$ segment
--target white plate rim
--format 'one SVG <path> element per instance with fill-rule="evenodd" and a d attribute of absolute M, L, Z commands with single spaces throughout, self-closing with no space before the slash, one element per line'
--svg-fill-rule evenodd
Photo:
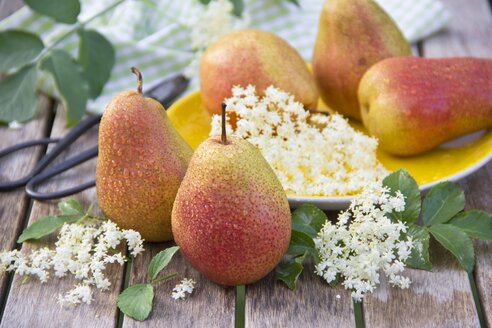
<path fill-rule="evenodd" d="M 349 207 L 350 203 L 356 196 L 342 197 L 308 197 L 288 196 L 289 204 L 291 208 L 296 208 L 304 204 L 311 204 L 316 206 L 323 210 L 343 210 Z M 468 168 L 464 170 L 434 182 L 419 186 L 420 191 L 423 192 L 444 181 L 449 181 L 456 182 L 472 174 L 487 164 L 492 158 L 492 152 L 484 158 Z"/>

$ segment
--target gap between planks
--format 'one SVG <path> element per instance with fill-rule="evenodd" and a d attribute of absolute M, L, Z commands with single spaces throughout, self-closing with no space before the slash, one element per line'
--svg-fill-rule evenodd
<path fill-rule="evenodd" d="M 68 325 L 72 327 L 114 327 L 117 321 L 116 298 L 119 293 L 123 277 L 123 267 L 116 265 L 111 265 L 107 271 L 107 275 L 113 285 L 109 291 L 103 293 L 95 292 L 93 302 L 90 306 L 82 305 L 75 308 L 63 308 L 58 305 L 56 299 L 57 295 L 70 290 L 77 281 L 73 278 L 51 279 L 43 285 L 36 278 L 30 279 L 27 283 L 22 284 L 23 277 L 14 276 L 0 327 L 28 327 L 32 326 L 41 327 L 60 327 Z M 94 177 L 95 158 L 52 179 L 42 190 L 56 190 L 84 182 Z M 84 135 L 57 159 L 58 162 L 93 146 L 97 144 L 97 128 L 95 127 Z M 58 213 L 57 205 L 60 200 L 53 200 L 44 202 L 34 201 L 33 207 L 29 220 L 30 224 L 44 216 Z M 56 137 L 65 135 L 67 131 L 65 127 L 66 117 L 65 111 L 59 106 L 51 135 Z M 95 189 L 93 188 L 71 197 L 76 199 L 86 206 L 96 201 Z M 54 239 L 53 235 L 40 242 L 25 243 L 21 246 L 24 253 L 43 246 L 52 246 Z"/>
<path fill-rule="evenodd" d="M 3 224 L 0 225 L 0 233 L 3 237 L 0 241 L 0 250 L 12 250 L 21 246 L 15 244 L 18 236 L 25 226 L 27 222 L 31 204 L 30 200 L 25 193 L 23 188 L 19 188 L 12 191 L 1 193 L 0 202 L 0 218 Z M 11 129 L 5 126 L 0 128 L 1 149 L 11 146 L 20 142 L 46 137 L 49 135 L 53 119 L 53 102 L 48 98 L 42 95 L 38 97 L 38 110 L 35 118 L 19 129 Z M 0 159 L 0 181 L 10 181 L 21 178 L 30 172 L 45 152 L 47 146 L 38 146 L 40 147 L 29 148 Z M 2 271 L 0 274 L 0 322 L 2 317 L 5 304 L 6 297 L 9 291 L 12 278 L 12 274 L 8 274 Z M 9 224 L 5 224 L 8 220 Z"/>
<path fill-rule="evenodd" d="M 431 254 L 434 267 L 433 273 L 409 269 L 405 271 L 412 281 L 412 287 L 408 290 L 390 289 L 386 281 L 382 281 L 381 288 L 367 298 L 364 303 L 364 311 L 366 327 L 410 327 L 419 326 L 476 327 L 480 325 L 477 310 L 480 305 L 475 303 L 468 276 L 449 253 L 435 243 L 431 247 Z M 489 4 L 484 0 L 461 1 L 457 0 L 443 0 L 453 16 L 448 29 L 422 42 L 421 49 L 426 57 L 444 57 L 472 55 L 491 58 L 490 40 L 492 36 L 492 20 Z M 468 208 L 482 208 L 490 211 L 490 204 L 485 203 L 486 197 L 492 190 L 476 190 L 474 178 L 489 184 L 492 176 L 483 174 L 490 165 L 463 181 L 463 185 L 471 184 L 466 193 Z M 490 281 L 492 281 L 491 268 L 492 259 L 490 245 L 488 250 L 484 250 L 485 243 L 477 243 L 477 276 L 481 272 L 485 279 L 477 279 L 478 292 L 482 295 L 491 293 Z M 482 304 L 482 309 L 491 311 L 492 306 L 489 295 L 489 301 Z M 490 313 L 485 313 L 490 326 Z M 482 198 L 481 204 L 472 202 Z"/>

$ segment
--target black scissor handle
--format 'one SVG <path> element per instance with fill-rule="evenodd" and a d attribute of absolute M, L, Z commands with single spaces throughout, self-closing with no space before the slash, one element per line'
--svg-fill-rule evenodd
<path fill-rule="evenodd" d="M 96 146 L 66 160 L 44 171 L 30 179 L 26 186 L 26 193 L 32 198 L 38 200 L 56 199 L 71 195 L 95 186 L 95 180 L 90 181 L 74 187 L 49 193 L 43 193 L 36 190 L 36 188 L 39 184 L 56 175 L 72 168 L 92 158 L 97 157 L 98 153 L 98 147 Z"/>
<path fill-rule="evenodd" d="M 61 139 L 57 138 L 41 138 L 43 139 L 32 140 L 20 143 L 4 149 L 0 151 L 0 158 L 16 152 L 23 149 L 36 146 L 45 145 L 58 142 Z M 6 191 L 11 190 L 24 185 L 28 182 L 31 177 L 30 175 L 24 177 L 17 180 L 4 182 L 0 182 L 0 191 Z"/>

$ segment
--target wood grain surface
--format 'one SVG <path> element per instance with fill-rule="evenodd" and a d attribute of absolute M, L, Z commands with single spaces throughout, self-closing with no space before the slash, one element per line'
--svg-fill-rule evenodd
<path fill-rule="evenodd" d="M 46 283 L 42 284 L 34 278 L 23 284 L 23 277 L 18 276 L 14 277 L 0 327 L 115 327 L 117 319 L 116 299 L 122 284 L 124 273 L 124 268 L 117 265 L 111 265 L 107 273 L 108 278 L 113 284 L 110 290 L 103 293 L 95 292 L 93 304 L 89 305 L 81 305 L 74 308 L 61 307 L 57 302 L 57 295 L 70 290 L 77 281 L 73 278 L 51 279 Z M 53 179 L 43 190 L 52 191 L 82 183 L 94 177 L 95 159 L 92 160 Z M 96 128 L 83 136 L 65 152 L 60 155 L 59 161 L 78 153 L 97 144 L 97 137 Z M 44 216 L 57 213 L 57 203 L 61 200 L 55 200 L 44 202 L 34 202 L 29 220 L 31 224 Z M 58 108 L 51 136 L 63 136 L 67 131 L 65 127 L 66 120 L 63 108 Z M 72 196 L 86 206 L 96 201 L 95 188 L 93 188 Z M 50 236 L 41 242 L 33 243 L 23 243 L 22 252 L 28 252 L 46 245 L 53 246 L 54 236 Z"/>
<path fill-rule="evenodd" d="M 0 194 L 0 250 L 10 250 L 16 247 L 16 240 L 18 235 L 24 224 L 29 207 L 30 202 L 25 193 L 23 187 L 16 190 Z M 46 137 L 49 133 L 52 121 L 52 102 L 44 96 L 40 96 L 38 103 L 38 113 L 33 120 L 18 129 L 10 129 L 7 127 L 0 127 L 0 140 L 1 144 L 0 149 L 25 141 Z M 44 152 L 46 148 L 42 146 L 24 150 L 0 159 L 0 181 L 12 181 L 23 177 L 31 171 Z M 0 304 L 4 303 L 5 290 L 7 283 L 7 274 L 0 270 Z"/>
<path fill-rule="evenodd" d="M 428 272 L 408 269 L 406 273 L 412 281 L 412 286 L 408 291 L 389 287 L 386 281 L 382 282 L 382 287 L 364 301 L 364 314 L 366 327 L 478 327 L 479 323 L 475 305 L 467 273 L 462 269 L 450 253 L 435 244 L 431 248 L 432 260 L 434 267 L 433 272 Z M 454 0 L 442 0 L 453 16 L 447 29 L 425 40 L 421 48 L 425 57 L 475 56 L 492 57 L 491 47 L 492 33 L 492 17 L 489 5 L 486 0 L 472 0 L 468 1 Z M 492 308 L 490 301 L 492 278 L 489 273 L 492 268 L 490 249 L 486 251 L 487 244 L 479 242 L 477 261 L 479 266 L 488 263 L 487 270 L 478 268 L 477 273 L 481 272 L 480 286 L 484 291 L 488 291 L 489 304 L 484 304 L 488 314 Z M 486 169 L 482 169 L 463 182 L 463 186 L 486 173 Z M 467 196 L 468 200 L 480 198 L 480 193 L 467 189 Z M 484 199 L 489 199 L 492 189 L 488 189 L 488 193 L 482 193 Z M 487 209 L 484 204 L 477 204 L 469 208 L 480 208 Z M 488 287 L 484 290 L 484 284 Z"/>
<path fill-rule="evenodd" d="M 327 283 L 314 273 L 314 265 L 308 264 L 301 275 L 295 291 L 291 291 L 282 283 L 275 280 L 275 272 L 271 273 L 265 278 L 256 283 L 246 287 L 246 301 L 245 305 L 246 327 L 343 327 L 355 327 L 355 320 L 352 300 L 349 292 L 339 285 L 335 288 L 330 288 Z M 337 213 L 327 212 L 330 218 L 335 218 Z"/>
<path fill-rule="evenodd" d="M 446 0 L 445 3 L 454 14 L 448 31 L 437 36 L 425 42 L 423 49 L 425 56 L 437 57 L 472 56 L 488 58 L 492 59 L 492 12 L 491 3 L 486 0 L 471 0 L 467 1 L 455 0 Z M 492 242 L 484 242 L 476 241 L 475 246 L 476 258 L 475 279 L 486 323 L 490 328 L 492 324 Z M 492 162 L 460 183 L 464 189 L 467 203 L 467 209 L 478 209 L 492 212 L 492 188 L 491 184 L 492 178 Z"/>
<path fill-rule="evenodd" d="M 209 281 L 189 265 L 178 250 L 170 263 L 159 276 L 162 277 L 176 272 L 180 275 L 172 280 L 157 285 L 155 289 L 154 308 L 148 320 L 144 322 L 138 322 L 128 317 L 124 317 L 123 328 L 138 327 L 234 327 L 235 292 L 234 288 L 219 286 Z M 134 261 L 129 285 L 148 282 L 147 267 L 151 260 L 158 252 L 174 245 L 173 242 L 148 244 L 145 245 L 146 251 Z M 172 289 L 184 277 L 191 278 L 197 282 L 196 288 L 192 295 L 183 300 L 175 300 L 171 298 Z"/>

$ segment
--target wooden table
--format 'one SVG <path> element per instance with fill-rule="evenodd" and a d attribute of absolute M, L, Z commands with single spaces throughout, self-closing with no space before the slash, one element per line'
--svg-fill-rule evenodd
<path fill-rule="evenodd" d="M 368 327 L 467 327 L 492 326 L 492 243 L 476 242 L 476 267 L 473 275 L 467 275 L 451 255 L 436 245 L 432 245 L 431 254 L 434 270 L 430 272 L 409 269 L 405 271 L 412 281 L 412 287 L 406 290 L 392 289 L 385 280 L 375 293 L 365 298 L 363 304 L 354 306 L 348 292 L 341 287 L 331 289 L 309 269 L 303 273 L 296 292 L 292 292 L 276 281 L 272 273 L 261 281 L 246 287 L 245 319 L 246 327 L 349 327 L 362 324 Z M 146 280 L 148 263 L 154 254 L 172 244 L 146 244 L 147 251 L 130 265 L 112 268 L 108 275 L 113 284 L 111 291 L 96 295 L 93 305 L 62 309 L 56 302 L 56 295 L 74 285 L 74 279 L 54 279 L 43 285 L 34 279 L 23 285 L 20 277 L 10 274 L 0 273 L 0 327 L 232 327 L 235 321 L 236 289 L 218 286 L 204 279 L 179 256 L 172 261 L 170 271 L 176 271 L 199 282 L 196 291 L 187 301 L 179 302 L 171 300 L 170 294 L 174 284 L 162 284 L 157 288 L 153 313 L 146 322 L 140 323 L 121 315 L 114 304 L 126 281 L 132 284 Z M 448 29 L 418 44 L 416 50 L 420 55 L 428 57 L 477 56 L 492 58 L 492 10 L 487 0 L 445 0 L 453 16 Z M 49 239 L 39 243 L 16 244 L 16 240 L 23 228 L 44 216 L 55 213 L 57 201 L 40 202 L 30 200 L 22 189 L 0 194 L 0 249 L 20 249 L 26 252 L 54 241 Z M 61 136 L 65 134 L 65 112 L 59 103 L 40 95 L 37 117 L 17 131 L 0 126 L 0 149 L 21 141 L 48 136 Z M 492 213 L 492 162 L 460 183 L 466 192 L 468 209 L 481 209 Z M 46 151 L 42 146 L 34 151 L 26 151 L 0 162 L 0 180 L 6 180 L 21 176 L 29 171 Z M 94 176 L 95 159 L 53 179 L 44 190 L 55 190 L 89 180 Z M 90 131 L 61 156 L 61 160 L 95 145 L 97 141 L 97 127 Z M 73 197 L 86 205 L 97 202 L 94 188 L 78 194 Z M 18 1 L 4 0 L 0 18 L 9 14 Z"/>

